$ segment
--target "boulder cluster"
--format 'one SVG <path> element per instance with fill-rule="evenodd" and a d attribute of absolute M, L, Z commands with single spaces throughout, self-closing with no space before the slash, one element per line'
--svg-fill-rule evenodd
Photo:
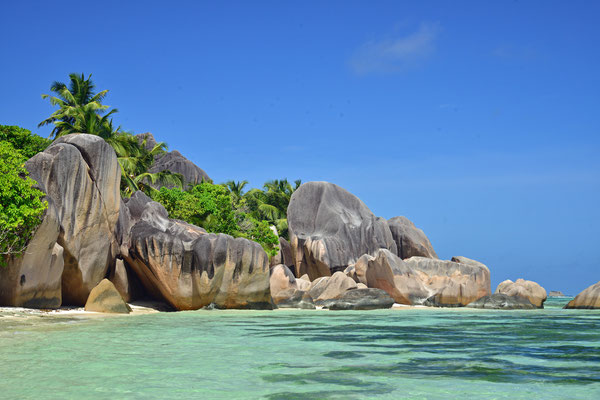
<path fill-rule="evenodd" d="M 547 296 L 545 290 L 534 282 L 522 280 L 502 282 L 492 295 L 489 270 L 483 263 L 464 257 L 440 260 L 425 233 L 403 216 L 386 219 L 375 216 L 361 200 L 337 185 L 325 182 L 307 182 L 295 191 L 288 207 L 289 242 L 281 237 L 279 253 L 270 259 L 258 243 L 229 235 L 208 233 L 202 228 L 169 218 L 163 206 L 138 191 L 126 200 L 120 197 L 120 169 L 114 150 L 102 139 L 93 135 L 73 134 L 62 137 L 25 163 L 30 175 L 46 195 L 48 210 L 22 256 L 9 258 L 7 268 L 0 268 L 0 305 L 40 308 L 56 308 L 62 305 L 85 306 L 89 310 L 105 312 L 130 312 L 126 303 L 146 296 L 168 303 L 174 310 L 193 310 L 203 308 L 250 308 L 255 309 L 292 308 L 344 310 L 389 308 L 396 304 L 444 307 L 509 308 L 542 308 Z M 208 179 L 208 175 L 178 153 L 172 152 L 157 161 L 156 170 L 173 169 L 192 184 Z M 600 307 L 600 284 L 596 284 L 575 298 L 567 307 L 576 308 Z M 148 142 L 154 142 L 154 137 L 140 136 Z"/>

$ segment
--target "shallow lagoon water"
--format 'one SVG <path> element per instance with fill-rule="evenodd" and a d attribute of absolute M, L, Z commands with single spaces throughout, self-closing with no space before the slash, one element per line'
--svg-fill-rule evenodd
<path fill-rule="evenodd" d="M 560 309 L 569 299 L 550 298 L 544 310 L 520 311 L 497 311 L 458 309 L 414 309 L 346 312 L 298 310 L 256 311 L 203 311 L 89 318 L 70 316 L 18 319 L 0 316 L 0 398 L 56 399 L 177 399 L 200 398 L 334 399 L 371 398 L 394 399 L 405 398 L 426 399 L 475 398 L 498 399 L 600 399 L 600 311 Z"/>

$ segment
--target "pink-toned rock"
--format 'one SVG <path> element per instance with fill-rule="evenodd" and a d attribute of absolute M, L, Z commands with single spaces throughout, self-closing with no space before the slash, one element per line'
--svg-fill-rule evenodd
<path fill-rule="evenodd" d="M 336 299 L 340 297 L 348 290 L 356 289 L 357 285 L 355 281 L 348 277 L 343 272 L 339 271 L 328 277 L 319 278 L 312 283 L 308 293 L 314 300 L 315 304 L 321 303 L 327 300 Z"/>

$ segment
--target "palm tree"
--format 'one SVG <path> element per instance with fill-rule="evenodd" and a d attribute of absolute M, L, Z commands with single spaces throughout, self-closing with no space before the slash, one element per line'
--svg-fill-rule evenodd
<path fill-rule="evenodd" d="M 154 173 L 149 172 L 156 157 L 167 151 L 167 146 L 165 142 L 158 142 L 152 148 L 148 149 L 146 136 L 140 143 L 133 135 L 126 133 L 119 133 L 110 139 L 118 146 L 122 146 L 123 150 L 116 151 L 118 160 L 121 167 L 122 176 L 121 189 L 122 194 L 129 197 L 137 190 L 141 190 L 150 196 L 156 189 L 151 185 L 169 185 L 176 186 L 181 188 L 184 184 L 182 175 L 166 170 Z"/>
<path fill-rule="evenodd" d="M 101 103 L 109 90 L 104 90 L 96 94 L 94 91 L 95 87 L 91 79 L 91 73 L 86 80 L 83 74 L 79 75 L 74 73 L 69 74 L 70 81 L 68 87 L 65 83 L 59 82 L 55 82 L 51 85 L 50 90 L 58 95 L 52 96 L 45 94 L 41 95 L 43 99 L 49 98 L 51 104 L 60 107 L 50 117 L 40 122 L 39 127 L 53 123 L 55 126 L 50 136 L 56 138 L 68 133 L 73 133 L 71 128 L 86 129 L 91 129 L 89 126 L 99 121 L 93 119 L 92 115 L 100 116 L 110 107 Z M 104 117 L 106 117 L 118 111 L 114 108 Z M 85 130 L 79 130 L 79 132 L 90 133 Z"/>
<path fill-rule="evenodd" d="M 276 227 L 281 236 L 288 238 L 287 210 L 292 194 L 301 184 L 301 180 L 296 180 L 293 185 L 286 179 L 282 180 L 274 180 L 266 182 L 263 186 L 263 190 L 257 189 L 250 190 L 244 197 L 249 206 L 253 210 L 253 214 L 256 219 L 265 220 Z"/>
<path fill-rule="evenodd" d="M 237 207 L 242 199 L 244 194 L 243 191 L 244 187 L 248 184 L 248 180 L 239 181 L 235 181 L 232 180 L 225 182 L 222 186 L 226 187 L 229 191 L 232 197 L 232 200 L 234 207 Z"/>

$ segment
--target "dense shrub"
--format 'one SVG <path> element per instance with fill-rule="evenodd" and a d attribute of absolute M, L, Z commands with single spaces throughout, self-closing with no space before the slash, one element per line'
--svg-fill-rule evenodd
<path fill-rule="evenodd" d="M 0 141 L 0 265 L 5 265 L 7 257 L 13 255 L 18 256 L 23 252 L 27 243 L 40 223 L 47 205 L 46 201 L 42 200 L 44 193 L 34 188 L 35 181 L 28 177 L 28 173 L 24 166 L 26 158 L 7 141 Z"/>
<path fill-rule="evenodd" d="M 16 126 L 12 126 L 0 125 L 0 141 L 8 142 L 16 149 L 27 159 L 44 150 L 49 146 L 52 141 L 50 140 L 31 133 L 29 130 Z"/>
<path fill-rule="evenodd" d="M 278 238 L 271 230 L 268 223 L 264 221 L 258 221 L 247 215 L 242 215 L 234 211 L 230 194 L 228 190 L 222 186 L 205 182 L 195 186 L 187 191 L 176 188 L 170 189 L 163 187 L 157 192 L 153 193 L 153 199 L 163 205 L 169 214 L 170 218 L 179 219 L 203 228 L 212 233 L 224 233 L 236 237 L 242 237 L 259 242 L 270 256 L 277 253 Z"/>

